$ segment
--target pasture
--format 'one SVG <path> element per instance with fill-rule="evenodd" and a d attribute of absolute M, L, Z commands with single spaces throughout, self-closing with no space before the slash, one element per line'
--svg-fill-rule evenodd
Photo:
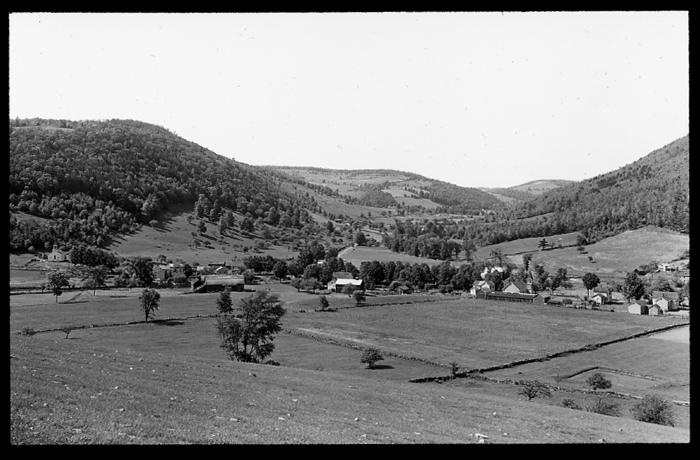
<path fill-rule="evenodd" d="M 406 263 L 426 263 L 429 265 L 437 265 L 444 262 L 440 260 L 414 256 L 407 254 L 394 252 L 387 248 L 383 247 L 375 247 L 359 246 L 346 248 L 337 255 L 345 261 L 349 261 L 359 268 L 362 261 L 371 261 L 376 260 L 380 262 L 399 261 Z M 461 262 L 453 262 L 453 265 L 459 265 Z"/>
<path fill-rule="evenodd" d="M 631 271 L 641 265 L 646 264 L 654 260 L 658 262 L 667 262 L 678 259 L 680 254 L 689 247 L 689 236 L 675 232 L 655 227 L 647 227 L 625 232 L 602 240 L 593 244 L 585 246 L 586 254 L 580 254 L 575 247 L 543 251 L 534 253 L 532 259 L 534 263 L 542 263 L 548 271 L 552 272 L 561 267 L 567 268 L 569 275 L 580 276 L 587 272 L 592 272 L 603 278 L 624 278 L 627 272 Z M 589 261 L 589 255 L 593 260 Z"/>
<path fill-rule="evenodd" d="M 531 238 L 526 238 L 480 247 L 475 253 L 475 257 L 479 259 L 486 259 L 491 257 L 491 252 L 496 249 L 501 249 L 504 255 L 518 255 L 528 252 L 540 252 L 538 244 L 542 239 L 542 237 L 535 237 Z M 561 234 L 553 235 L 544 238 L 550 243 L 559 244 L 565 246 L 576 244 L 576 239 L 580 232 L 572 232 Z M 512 261 L 520 265 L 522 262 L 522 256 L 518 257 L 510 257 Z M 554 251 L 548 250 L 547 253 Z"/>

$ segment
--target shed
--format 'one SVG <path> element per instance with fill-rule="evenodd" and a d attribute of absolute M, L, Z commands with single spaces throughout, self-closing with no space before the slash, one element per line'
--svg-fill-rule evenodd
<path fill-rule="evenodd" d="M 356 290 L 364 290 L 364 281 L 350 278 L 340 278 L 332 280 L 328 283 L 327 288 L 332 291 L 339 293 L 342 292 L 343 288 L 348 285 L 352 285 Z"/>
<path fill-rule="evenodd" d="M 59 249 L 57 245 L 53 245 L 53 250 L 49 253 L 47 257 L 48 261 L 55 262 L 64 262 L 69 261 L 69 255 Z"/>
<path fill-rule="evenodd" d="M 632 314 L 644 315 L 648 314 L 648 305 L 645 301 L 641 300 L 636 301 L 638 302 L 633 303 L 628 306 L 628 312 Z"/>
<path fill-rule="evenodd" d="M 659 305 L 655 304 L 648 309 L 648 315 L 651 316 L 659 316 L 664 314 L 664 311 Z"/>

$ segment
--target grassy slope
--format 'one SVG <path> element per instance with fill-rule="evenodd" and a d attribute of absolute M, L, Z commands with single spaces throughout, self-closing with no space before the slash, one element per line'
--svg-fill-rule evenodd
<path fill-rule="evenodd" d="M 394 252 L 384 247 L 365 247 L 359 246 L 347 248 L 339 253 L 339 257 L 346 261 L 352 262 L 358 269 L 362 261 L 371 261 L 376 260 L 381 262 L 388 261 L 398 261 L 412 263 L 426 263 L 429 265 L 435 265 L 444 262 L 439 260 L 413 256 L 407 254 Z"/>
<path fill-rule="evenodd" d="M 522 184 L 510 187 L 509 188 L 513 190 L 529 193 L 534 195 L 538 195 L 550 190 L 564 186 L 573 183 L 573 181 L 565 180 L 535 180 Z"/>
<path fill-rule="evenodd" d="M 654 227 L 647 227 L 629 231 L 607 238 L 585 247 L 587 254 L 579 254 L 575 247 L 533 253 L 533 262 L 538 263 L 543 263 L 546 269 L 551 272 L 559 267 L 566 267 L 570 275 L 581 275 L 587 272 L 592 272 L 603 278 L 624 278 L 625 274 L 642 264 L 646 264 L 653 260 L 664 262 L 677 259 L 680 253 L 689 247 L 689 236 L 684 234 Z M 592 256 L 594 261 L 590 262 L 587 256 Z"/>
<path fill-rule="evenodd" d="M 601 438 L 615 442 L 689 442 L 689 431 L 604 416 L 450 388 L 387 382 L 316 371 L 152 354 L 119 350 L 70 340 L 27 338 L 12 335 L 11 340 L 11 443 L 205 443 L 209 442 L 252 443 L 473 442 L 475 432 L 488 434 L 493 442 L 594 442 Z"/>
<path fill-rule="evenodd" d="M 500 248 L 504 255 L 516 254 L 526 252 L 532 252 L 539 251 L 538 244 L 542 238 L 540 237 L 533 237 L 531 238 L 526 238 L 480 247 L 475 253 L 476 258 L 485 259 L 489 257 L 492 250 Z M 579 232 L 573 232 L 569 233 L 553 235 L 545 238 L 549 243 L 559 243 L 563 246 L 571 245 L 576 243 L 576 238 Z"/>

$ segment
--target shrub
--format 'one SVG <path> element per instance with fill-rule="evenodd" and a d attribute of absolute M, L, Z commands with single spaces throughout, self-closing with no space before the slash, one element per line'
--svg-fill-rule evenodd
<path fill-rule="evenodd" d="M 322 295 L 319 299 L 320 301 L 321 309 L 324 310 L 329 307 L 329 302 L 325 295 Z"/>
<path fill-rule="evenodd" d="M 562 303 L 566 305 L 570 305 L 574 303 L 573 302 L 572 299 L 568 298 L 566 298 L 562 300 Z"/>
<path fill-rule="evenodd" d="M 227 288 L 221 292 L 216 300 L 217 308 L 220 313 L 227 313 L 232 311 L 232 302 L 229 288 Z"/>
<path fill-rule="evenodd" d="M 551 397 L 551 392 L 548 387 L 544 384 L 538 381 L 527 381 L 522 383 L 522 386 L 518 393 L 525 396 L 530 400 L 539 397 Z"/>
<path fill-rule="evenodd" d="M 657 395 L 646 395 L 643 399 L 632 408 L 632 413 L 635 419 L 644 422 L 653 423 L 663 425 L 674 426 L 674 418 L 671 404 Z"/>
<path fill-rule="evenodd" d="M 581 410 L 581 406 L 578 405 L 574 400 L 570 399 L 564 399 L 562 402 L 562 407 L 578 410 Z"/>
<path fill-rule="evenodd" d="M 604 398 L 598 398 L 596 402 L 586 408 L 587 411 L 610 416 L 619 416 L 620 412 L 618 404 L 611 401 L 609 401 Z"/>
<path fill-rule="evenodd" d="M 588 385 L 595 390 L 602 389 L 606 389 L 611 387 L 612 385 L 611 381 L 603 376 L 601 373 L 595 373 L 589 377 L 586 381 Z"/>
<path fill-rule="evenodd" d="M 154 315 L 155 310 L 159 309 L 160 294 L 154 289 L 147 289 L 149 288 L 143 290 L 139 298 L 141 307 L 144 312 L 146 321 L 148 321 L 149 317 Z"/>
<path fill-rule="evenodd" d="M 450 365 L 451 371 L 451 375 L 453 379 L 456 378 L 457 374 L 459 371 L 459 366 L 457 362 L 451 362 Z"/>
<path fill-rule="evenodd" d="M 37 332 L 32 328 L 28 327 L 24 327 L 21 332 L 21 335 L 30 336 L 35 335 Z"/>
<path fill-rule="evenodd" d="M 377 349 L 373 348 L 368 348 L 363 351 L 361 358 L 361 363 L 367 363 L 369 368 L 373 368 L 377 361 L 383 360 L 381 353 Z"/>
<path fill-rule="evenodd" d="M 365 294 L 361 291 L 355 291 L 353 294 L 354 300 L 355 298 L 356 305 L 360 305 L 362 303 L 366 300 L 366 298 Z"/>

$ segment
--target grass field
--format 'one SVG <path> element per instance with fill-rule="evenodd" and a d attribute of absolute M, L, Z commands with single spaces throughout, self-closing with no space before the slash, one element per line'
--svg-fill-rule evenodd
<path fill-rule="evenodd" d="M 489 258 L 493 250 L 500 248 L 504 255 L 509 255 L 520 254 L 526 252 L 539 252 L 538 244 L 542 238 L 540 237 L 525 238 L 482 247 L 477 249 L 474 256 L 480 259 L 485 259 Z M 564 246 L 575 244 L 579 232 L 568 233 L 553 235 L 545 238 L 549 243 L 560 244 Z M 511 257 L 514 263 L 522 264 L 522 257 Z M 547 250 L 546 253 L 552 252 L 554 250 Z"/>
<path fill-rule="evenodd" d="M 524 359 L 536 358 L 544 355 L 630 335 L 666 325 L 683 322 L 675 318 L 655 318 L 608 312 L 471 300 L 441 302 L 341 310 L 331 315 L 309 315 L 290 313 L 286 319 L 287 325 L 314 335 L 348 342 L 363 346 L 372 346 L 402 356 L 412 357 L 446 365 L 454 360 L 464 368 L 482 368 Z"/>
<path fill-rule="evenodd" d="M 603 438 L 608 442 L 689 442 L 689 431 L 598 415 L 483 393 L 476 390 L 382 381 L 357 375 L 231 362 L 227 360 L 199 358 L 120 349 L 79 340 L 45 337 L 23 337 L 12 335 L 10 342 L 10 443 L 15 444 L 111 443 L 427 443 L 475 443 L 474 433 L 487 433 L 490 442 L 502 443 L 555 442 L 595 442 Z"/>
<path fill-rule="evenodd" d="M 351 262 L 359 268 L 361 262 L 366 261 L 371 261 L 376 260 L 381 262 L 394 261 L 398 261 L 412 263 L 426 263 L 431 266 L 444 262 L 440 260 L 414 256 L 402 253 L 394 252 L 387 248 L 383 247 L 372 247 L 358 246 L 346 248 L 337 255 L 344 260 Z M 461 262 L 453 262 L 453 265 L 459 265 Z"/>
<path fill-rule="evenodd" d="M 569 275 L 579 276 L 587 272 L 597 273 L 599 277 L 616 278 L 623 278 L 627 273 L 640 265 L 649 263 L 653 260 L 660 262 L 666 262 L 677 259 L 681 252 L 689 248 L 689 236 L 675 232 L 655 227 L 644 228 L 626 232 L 605 239 L 585 247 L 587 254 L 579 254 L 575 247 L 533 253 L 533 262 L 543 264 L 547 270 L 551 272 L 557 268 L 564 267 L 568 269 Z M 588 256 L 593 257 L 593 262 L 588 260 Z"/>

